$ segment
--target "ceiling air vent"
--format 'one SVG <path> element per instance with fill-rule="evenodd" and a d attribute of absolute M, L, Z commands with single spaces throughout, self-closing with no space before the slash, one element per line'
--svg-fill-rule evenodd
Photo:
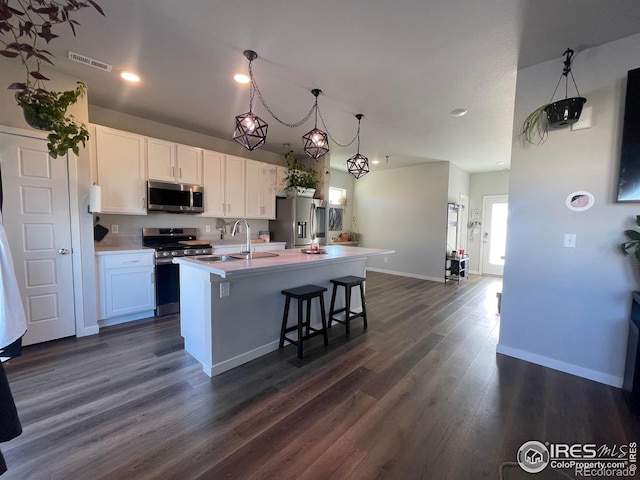
<path fill-rule="evenodd" d="M 112 68 L 112 65 L 91 58 L 71 51 L 68 51 L 68 58 L 76 62 L 98 69 L 107 72 L 111 72 Z"/>

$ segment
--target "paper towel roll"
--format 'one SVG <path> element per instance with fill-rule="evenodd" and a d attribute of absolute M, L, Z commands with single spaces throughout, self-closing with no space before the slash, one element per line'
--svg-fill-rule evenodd
<path fill-rule="evenodd" d="M 102 209 L 101 208 L 101 187 L 98 185 L 91 185 L 90 190 L 89 209 L 91 213 L 100 213 Z"/>

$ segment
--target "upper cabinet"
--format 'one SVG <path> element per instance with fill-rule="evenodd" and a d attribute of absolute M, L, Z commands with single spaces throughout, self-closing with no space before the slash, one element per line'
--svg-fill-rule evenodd
<path fill-rule="evenodd" d="M 147 138 L 148 174 L 148 178 L 151 180 L 179 183 L 202 185 L 202 149 L 195 147 L 187 146 L 152 138 Z"/>
<path fill-rule="evenodd" d="M 95 126 L 95 163 L 97 171 L 97 182 L 102 188 L 102 213 L 146 215 L 146 174 L 145 137 L 131 133 L 100 126 Z"/>
<path fill-rule="evenodd" d="M 253 218 L 275 219 L 275 200 L 276 178 L 276 166 L 269 164 L 246 159 L 246 218 Z"/>
<path fill-rule="evenodd" d="M 204 150 L 203 158 L 205 209 L 203 216 L 240 218 L 245 217 L 245 159 L 242 158 Z"/>
<path fill-rule="evenodd" d="M 245 216 L 245 177 L 246 173 L 245 166 L 245 158 L 226 155 L 225 170 L 225 201 L 226 205 L 225 212 L 225 217 L 241 218 Z"/>
<path fill-rule="evenodd" d="M 204 202 L 205 210 L 202 216 L 225 217 L 225 179 L 224 175 L 225 169 L 225 155 L 217 152 L 204 150 L 203 155 L 203 171 L 204 193 Z"/>

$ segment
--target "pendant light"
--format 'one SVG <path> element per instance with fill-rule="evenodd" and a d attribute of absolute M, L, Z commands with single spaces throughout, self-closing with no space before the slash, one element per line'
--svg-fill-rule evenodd
<path fill-rule="evenodd" d="M 363 116 L 362 114 L 357 114 L 356 117 L 358 120 L 358 128 L 356 136 L 357 138 L 357 153 L 353 156 L 347 160 L 347 169 L 349 173 L 357 179 L 361 178 L 363 176 L 369 172 L 369 167 L 368 158 L 359 152 L 360 144 L 360 123 Z"/>
<path fill-rule="evenodd" d="M 244 55 L 249 61 L 250 94 L 249 111 L 241 115 L 235 116 L 235 127 L 233 135 L 233 139 L 250 151 L 260 147 L 265 143 L 267 134 L 268 124 L 252 112 L 253 100 L 256 86 L 253 78 L 252 69 L 252 61 L 257 58 L 257 53 L 251 50 L 244 50 Z"/>
<path fill-rule="evenodd" d="M 304 144 L 304 150 L 306 154 L 315 159 L 316 159 L 325 154 L 329 151 L 328 137 L 326 133 L 317 128 L 318 110 L 318 96 L 323 92 L 319 89 L 314 89 L 310 92 L 315 96 L 315 103 L 313 108 L 315 111 L 315 121 L 314 128 L 302 137 Z"/>

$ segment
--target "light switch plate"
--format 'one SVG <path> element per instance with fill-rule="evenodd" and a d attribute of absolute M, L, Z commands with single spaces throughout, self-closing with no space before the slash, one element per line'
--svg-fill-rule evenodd
<path fill-rule="evenodd" d="M 230 286 L 229 282 L 224 282 L 220 284 L 220 298 L 227 297 L 229 296 L 230 292 Z"/>
<path fill-rule="evenodd" d="M 567 248 L 575 248 L 576 246 L 576 234 L 572 234 L 566 233 L 568 234 L 564 234 L 564 247 Z"/>

